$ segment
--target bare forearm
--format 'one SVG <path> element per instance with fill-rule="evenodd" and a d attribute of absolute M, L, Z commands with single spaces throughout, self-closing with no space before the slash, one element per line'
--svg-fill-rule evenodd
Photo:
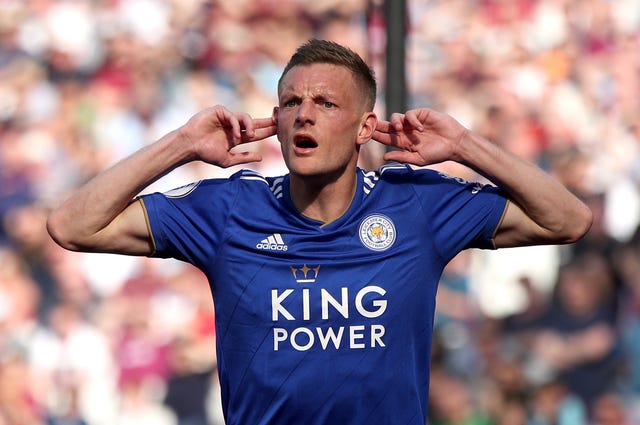
<path fill-rule="evenodd" d="M 155 143 L 144 148 L 96 176 L 74 192 L 71 196 L 52 212 L 47 223 L 49 232 L 56 242 L 68 249 L 77 250 L 119 252 L 134 254 L 145 254 L 150 251 L 146 226 L 143 216 L 134 211 L 124 211 L 128 209 L 134 210 L 140 206 L 131 205 L 132 199 L 151 183 L 186 161 L 188 155 L 181 143 L 177 142 L 178 132 L 173 131 Z"/>
<path fill-rule="evenodd" d="M 276 134 L 277 128 L 273 118 L 252 119 L 248 114 L 231 112 L 221 104 L 198 112 L 185 125 L 169 133 L 155 143 L 137 152 L 94 178 L 78 190 L 50 215 L 47 225 L 49 231 L 54 240 L 65 248 L 73 250 L 109 252 L 125 254 L 144 255 L 151 253 L 153 248 L 142 205 L 131 201 L 145 187 L 180 165 L 193 160 L 200 160 L 218 166 L 225 167 L 262 160 L 260 154 L 255 152 L 233 152 L 233 148 L 239 144 L 259 141 Z"/>
<path fill-rule="evenodd" d="M 540 244 L 571 243 L 583 236 L 591 225 L 592 215 L 588 207 L 562 185 L 537 167 L 470 132 L 451 116 L 428 108 L 418 108 L 403 114 L 393 113 L 389 121 L 379 121 L 373 138 L 386 145 L 400 148 L 385 153 L 385 160 L 404 162 L 422 166 L 452 160 L 470 167 L 506 191 L 511 201 L 497 230 L 494 240 L 495 247 L 509 247 Z"/>
<path fill-rule="evenodd" d="M 496 243 L 501 246 L 511 246 L 523 244 L 572 243 L 584 235 L 591 225 L 592 215 L 587 206 L 555 179 L 534 165 L 476 135 L 467 132 L 457 148 L 460 161 L 484 176 L 507 192 L 515 206 L 509 206 L 512 210 L 505 218 L 501 226 L 501 233 L 496 238 Z M 531 221 L 522 220 L 521 212 Z"/>

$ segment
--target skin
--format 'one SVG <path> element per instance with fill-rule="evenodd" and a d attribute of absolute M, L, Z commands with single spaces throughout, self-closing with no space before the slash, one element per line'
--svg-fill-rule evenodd
<path fill-rule="evenodd" d="M 366 110 L 362 102 L 353 101 L 360 98 L 358 85 L 354 84 L 351 72 L 346 68 L 329 64 L 318 64 L 293 67 L 283 79 L 278 108 L 274 108 L 273 119 L 277 122 L 278 134 L 284 159 L 290 173 L 291 196 L 294 204 L 303 214 L 325 223 L 333 221 L 342 215 L 348 208 L 354 195 L 356 186 L 356 175 L 354 171 L 357 164 L 359 147 L 371 139 L 377 123 L 376 115 Z"/>
<path fill-rule="evenodd" d="M 385 153 L 385 160 L 402 162 L 423 166 L 450 160 L 466 165 L 487 178 L 508 193 L 510 202 L 494 238 L 496 248 L 532 245 L 573 243 L 582 237 L 589 229 L 593 220 L 591 210 L 560 183 L 534 165 L 486 140 L 472 133 L 451 116 L 426 108 L 410 110 L 405 114 L 393 114 L 388 122 L 379 122 L 373 139 L 401 150 Z"/>
<path fill-rule="evenodd" d="M 119 253 L 130 255 L 150 255 L 153 251 L 152 240 L 148 230 L 144 212 L 140 202 L 130 201 L 147 186 L 174 169 L 190 161 L 199 160 L 223 167 L 262 160 L 257 153 L 236 153 L 232 151 L 235 146 L 264 139 L 276 134 L 276 126 L 271 118 L 252 119 L 246 114 L 234 114 L 221 105 L 199 111 L 183 126 L 169 133 L 154 143 L 142 149 L 99 174 L 78 189 L 48 216 L 47 228 L 52 238 L 64 248 L 75 251 Z"/>
<path fill-rule="evenodd" d="M 385 159 L 423 166 L 451 160 L 467 165 L 503 188 L 511 200 L 495 237 L 496 248 L 537 244 L 571 243 L 583 236 L 592 224 L 591 211 L 559 183 L 533 165 L 473 134 L 451 117 L 433 110 L 422 108 L 392 115 L 389 121 L 380 120 L 364 106 L 366 102 L 350 71 L 342 67 L 326 64 L 295 66 L 283 78 L 278 105 L 270 118 L 252 119 L 248 114 L 234 113 L 220 105 L 200 111 L 184 125 L 98 175 L 76 191 L 49 215 L 47 227 L 53 239 L 62 246 L 70 250 L 138 255 L 150 255 L 153 248 L 141 202 L 130 201 L 147 186 L 170 171 L 188 162 L 198 160 L 224 167 L 261 160 L 257 153 L 234 153 L 233 148 L 240 144 L 256 142 L 277 134 L 285 161 L 291 172 L 291 198 L 300 212 L 322 223 L 334 221 L 348 209 L 356 189 L 356 165 L 360 146 L 371 139 L 400 150 L 385 153 Z"/>

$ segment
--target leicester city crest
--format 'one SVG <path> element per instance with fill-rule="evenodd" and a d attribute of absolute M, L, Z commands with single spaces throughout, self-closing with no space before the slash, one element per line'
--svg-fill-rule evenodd
<path fill-rule="evenodd" d="M 396 238 L 396 230 L 392 221 L 387 217 L 381 214 L 374 214 L 368 216 L 361 221 L 359 228 L 359 236 L 362 243 L 368 248 L 374 251 L 383 251 L 392 246 Z"/>

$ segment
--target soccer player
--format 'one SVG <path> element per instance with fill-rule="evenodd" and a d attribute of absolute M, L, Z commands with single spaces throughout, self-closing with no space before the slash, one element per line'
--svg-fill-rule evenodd
<path fill-rule="evenodd" d="M 47 226 L 52 237 L 66 249 L 177 258 L 195 265 L 205 273 L 212 288 L 216 314 L 218 363 L 224 412 L 228 424 L 424 424 L 427 418 L 430 354 L 436 290 L 443 267 L 460 251 L 471 247 L 489 249 L 527 245 L 573 243 L 585 234 L 591 223 L 591 211 L 558 182 L 534 166 L 470 132 L 449 115 L 425 108 L 394 114 L 385 122 L 372 113 L 377 87 L 371 70 L 355 52 L 329 41 L 311 40 L 297 50 L 284 70 L 278 85 L 279 103 L 269 118 L 258 119 L 217 106 L 198 112 L 187 123 L 93 178 L 50 214 Z M 257 153 L 232 151 L 236 145 L 258 141 L 276 134 L 289 174 L 270 178 L 251 171 L 239 171 L 230 178 L 202 180 L 169 192 L 135 197 L 149 184 L 185 162 L 200 160 L 222 167 L 261 160 Z M 424 166 L 450 160 L 462 163 L 489 179 L 492 185 L 474 183 L 426 169 L 412 169 L 408 164 Z M 395 148 L 384 155 L 390 163 L 373 172 L 357 168 L 359 148 L 371 139 Z"/>

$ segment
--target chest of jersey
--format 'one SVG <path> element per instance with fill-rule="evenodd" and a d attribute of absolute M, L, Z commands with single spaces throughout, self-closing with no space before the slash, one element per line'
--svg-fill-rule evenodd
<path fill-rule="evenodd" d="M 464 187 L 435 175 L 414 176 L 406 169 L 396 177 L 382 181 L 375 172 L 359 174 L 356 197 L 343 217 L 325 226 L 300 216 L 287 199 L 286 178 L 266 179 L 253 174 L 241 174 L 232 182 L 208 182 L 177 199 L 157 196 L 149 200 L 150 221 L 156 235 L 160 255 L 172 255 L 198 265 L 209 278 L 215 302 L 218 358 L 224 408 L 229 423 L 336 423 L 353 424 L 425 423 L 431 333 L 437 283 L 446 261 L 480 234 L 485 241 L 499 219 L 492 196 L 477 198 L 475 187 Z"/>
<path fill-rule="evenodd" d="M 403 341 L 412 333 L 391 330 L 397 324 L 409 325 L 409 320 L 429 323 L 432 310 L 422 308 L 431 304 L 442 265 L 430 261 L 429 244 L 414 227 L 422 225 L 417 217 L 410 217 L 406 211 L 394 212 L 392 207 L 384 208 L 378 202 L 374 210 L 362 205 L 337 222 L 323 228 L 303 218 L 282 214 L 266 217 L 264 211 L 239 214 L 228 222 L 227 235 L 210 273 L 221 337 L 225 348 L 255 351 L 266 349 L 275 352 L 339 351 L 368 349 L 383 350 L 394 340 Z M 408 300 L 423 300 L 420 304 Z"/>

